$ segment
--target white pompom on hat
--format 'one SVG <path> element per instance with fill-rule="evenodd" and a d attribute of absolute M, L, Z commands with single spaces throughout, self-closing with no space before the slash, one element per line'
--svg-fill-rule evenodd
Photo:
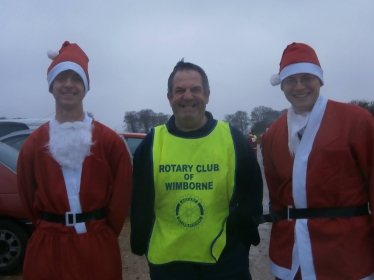
<path fill-rule="evenodd" d="M 73 43 L 72 44 L 67 41 L 65 41 L 59 51 L 49 50 L 47 53 L 48 57 L 53 60 L 48 68 L 47 73 L 47 78 L 49 89 L 54 79 L 55 79 L 58 74 L 64 71 L 68 70 L 72 70 L 79 74 L 83 81 L 85 89 L 86 94 L 89 90 L 89 84 L 88 65 L 89 59 L 85 53 L 77 44 Z"/>
<path fill-rule="evenodd" d="M 54 60 L 59 54 L 59 52 L 54 50 L 50 50 L 47 52 L 47 56 L 52 60 Z"/>
<path fill-rule="evenodd" d="M 273 74 L 270 79 L 270 81 L 271 85 L 276 86 L 274 85 L 279 85 L 281 81 L 280 79 L 280 75 L 278 74 Z"/>
<path fill-rule="evenodd" d="M 305 44 L 301 43 L 296 43 L 294 42 L 286 47 L 283 53 L 280 63 L 280 67 L 279 74 L 273 74 L 270 79 L 271 85 L 275 86 L 281 84 L 282 81 L 289 76 L 296 74 L 303 73 L 307 73 L 312 74 L 316 76 L 321 80 L 322 84 L 324 83 L 323 76 L 323 71 L 321 67 L 317 56 L 313 48 Z"/>

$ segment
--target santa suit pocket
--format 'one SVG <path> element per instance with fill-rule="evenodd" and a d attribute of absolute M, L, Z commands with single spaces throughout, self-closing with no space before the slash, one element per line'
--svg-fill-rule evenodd
<path fill-rule="evenodd" d="M 109 200 L 111 194 L 111 190 L 113 185 L 113 180 L 108 163 L 104 160 L 91 156 L 86 158 L 83 167 L 81 181 L 80 197 L 83 206 L 87 203 L 88 209 L 85 211 L 97 209 L 105 206 Z"/>
<path fill-rule="evenodd" d="M 352 192 L 351 191 L 356 189 L 358 185 L 361 185 L 360 179 L 361 177 L 354 158 L 352 154 L 350 149 L 348 148 L 333 149 L 335 148 L 326 148 L 322 149 L 320 154 L 321 162 L 321 175 L 318 179 L 320 188 L 328 193 L 332 192 L 340 196 L 344 196 Z"/>

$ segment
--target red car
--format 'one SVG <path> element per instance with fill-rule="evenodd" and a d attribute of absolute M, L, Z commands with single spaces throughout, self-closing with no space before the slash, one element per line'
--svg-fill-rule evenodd
<path fill-rule="evenodd" d="M 28 221 L 22 207 L 17 189 L 17 181 L 16 168 L 19 151 L 16 149 L 6 144 L 0 142 L 0 273 L 3 273 L 11 271 L 19 267 L 22 263 L 25 252 L 27 242 L 32 232 L 33 228 L 30 221 Z"/>
<path fill-rule="evenodd" d="M 138 147 L 141 142 L 146 135 L 147 134 L 141 133 L 122 133 L 118 134 L 125 140 L 126 140 L 127 144 L 132 155 L 133 156 L 137 147 Z"/>

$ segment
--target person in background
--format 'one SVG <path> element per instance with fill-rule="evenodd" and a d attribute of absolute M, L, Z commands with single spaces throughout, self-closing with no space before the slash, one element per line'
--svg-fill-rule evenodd
<path fill-rule="evenodd" d="M 261 155 L 263 155 L 263 144 L 265 136 L 266 133 L 269 127 L 266 127 L 266 129 L 264 133 L 260 134 L 260 142 L 259 146 L 260 146 Z"/>
<path fill-rule="evenodd" d="M 253 222 L 252 215 L 262 214 L 262 178 L 260 169 L 251 147 L 241 132 L 227 123 L 215 120 L 210 112 L 205 110 L 210 97 L 208 78 L 202 68 L 197 65 L 182 61 L 177 63 L 169 77 L 167 98 L 174 113 L 167 124 L 155 127 L 144 139 L 136 151 L 134 158 L 134 193 L 131 206 L 131 250 L 136 255 L 146 254 L 149 264 L 151 280 L 199 279 L 210 280 L 228 279 L 235 280 L 251 279 L 249 268 L 249 250 L 251 245 L 257 245 L 260 241 L 257 225 Z"/>
<path fill-rule="evenodd" d="M 250 131 L 248 134 L 248 135 L 247 139 L 250 145 L 253 149 L 256 159 L 257 159 L 257 138 L 253 131 Z"/>
<path fill-rule="evenodd" d="M 117 238 L 122 228 L 129 206 L 132 190 L 132 167 L 129 153 L 124 143 L 116 133 L 102 124 L 91 119 L 83 109 L 83 99 L 89 90 L 88 57 L 78 45 L 66 41 L 58 52 L 49 52 L 49 57 L 53 60 L 47 71 L 48 88 L 55 100 L 56 114 L 53 120 L 43 125 L 30 135 L 24 144 L 19 155 L 17 173 L 18 189 L 21 201 L 28 216 L 36 229 L 28 242 L 23 269 L 23 279 L 98 279 L 122 279 L 121 255 Z"/>
<path fill-rule="evenodd" d="M 264 167 L 273 211 L 267 218 L 273 220 L 269 253 L 272 273 L 279 279 L 374 279 L 374 242 L 373 219 L 369 207 L 374 204 L 374 120 L 369 112 L 357 106 L 329 100 L 320 94 L 320 90 L 324 83 L 323 72 L 315 51 L 308 45 L 301 43 L 292 43 L 286 47 L 282 56 L 279 73 L 271 78 L 272 85 L 279 85 L 291 106 L 288 111 L 271 125 L 264 139 Z"/>

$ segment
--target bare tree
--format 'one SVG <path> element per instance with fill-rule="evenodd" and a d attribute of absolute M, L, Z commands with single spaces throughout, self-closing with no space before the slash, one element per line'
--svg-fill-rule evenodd
<path fill-rule="evenodd" d="M 167 122 L 170 117 L 170 115 L 161 113 L 155 113 L 153 126 L 156 126 L 161 125 L 167 123 Z"/>
<path fill-rule="evenodd" d="M 266 119 L 267 119 L 269 115 L 271 115 L 274 111 L 273 109 L 268 107 L 262 106 L 258 106 L 253 109 L 251 113 L 251 119 L 250 119 L 252 124 L 256 123 L 261 122 Z"/>
<path fill-rule="evenodd" d="M 153 125 L 153 118 L 155 114 L 151 109 L 144 109 L 138 112 L 137 113 L 139 125 L 141 127 L 141 131 L 145 133 L 148 133 L 152 127 Z"/>
<path fill-rule="evenodd" d="M 268 128 L 278 117 L 284 113 L 287 109 L 280 111 L 273 110 L 272 108 L 267 107 L 263 106 L 259 106 L 254 108 L 251 113 L 251 118 L 250 120 L 252 124 L 252 126 L 251 130 L 258 132 L 265 131 L 267 126 Z"/>
<path fill-rule="evenodd" d="M 148 133 L 152 127 L 160 125 L 166 123 L 171 116 L 166 114 L 160 113 L 156 113 L 149 109 L 144 109 L 138 112 L 134 111 L 130 111 L 125 113 L 124 121 L 126 130 L 130 132 Z"/>
<path fill-rule="evenodd" d="M 374 101 L 360 100 L 352 100 L 352 101 L 348 103 L 350 103 L 361 107 L 367 110 L 374 116 Z"/>
<path fill-rule="evenodd" d="M 130 132 L 134 132 L 132 133 L 138 132 L 138 123 L 137 112 L 135 111 L 129 111 L 125 113 L 124 121 L 126 129 L 127 130 Z"/>
<path fill-rule="evenodd" d="M 248 116 L 247 112 L 243 111 L 238 111 L 234 114 L 229 114 L 225 115 L 224 120 L 225 121 L 231 123 L 231 125 L 235 127 L 240 130 L 243 134 L 245 133 L 250 123 L 250 120 Z"/>

